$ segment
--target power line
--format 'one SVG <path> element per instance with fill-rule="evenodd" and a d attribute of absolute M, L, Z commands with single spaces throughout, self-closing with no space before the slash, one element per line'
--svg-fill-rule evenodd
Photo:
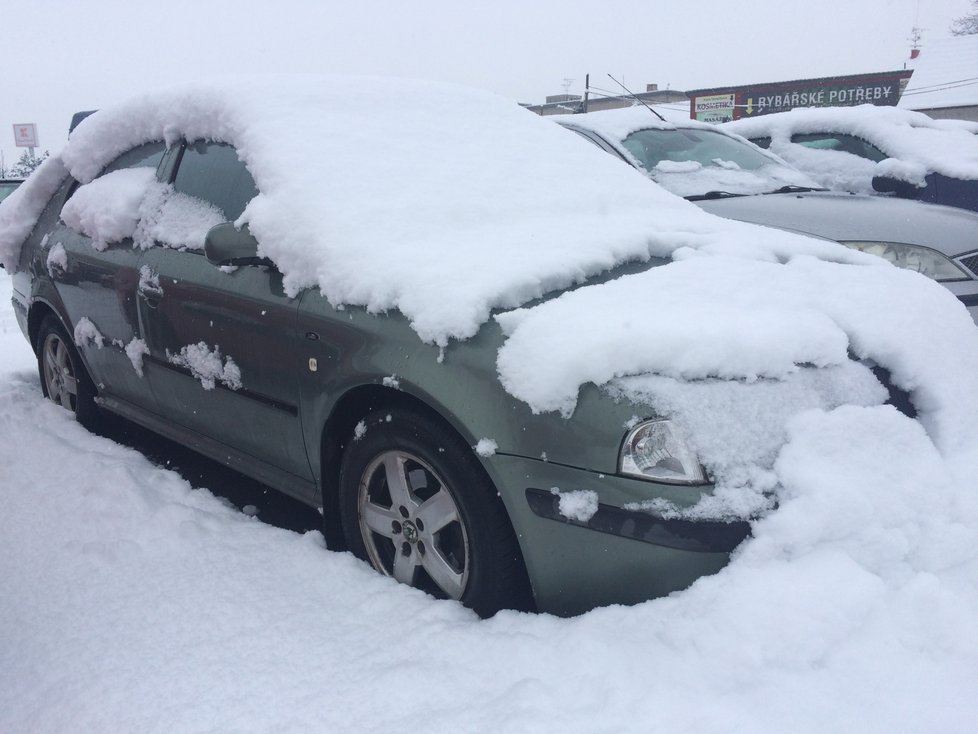
<path fill-rule="evenodd" d="M 922 87 L 915 88 L 909 91 L 905 91 L 902 96 L 904 97 L 944 90 L 960 88 L 978 84 L 978 77 L 971 78 Z"/>

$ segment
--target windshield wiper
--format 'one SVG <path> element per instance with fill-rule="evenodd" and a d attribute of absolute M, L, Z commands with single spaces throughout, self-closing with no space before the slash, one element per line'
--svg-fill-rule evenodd
<path fill-rule="evenodd" d="M 683 197 L 690 201 L 727 198 L 744 196 L 744 194 L 735 193 L 719 190 L 712 190 L 700 195 L 694 195 Z"/>
<path fill-rule="evenodd" d="M 793 185 L 786 185 L 769 192 L 764 193 L 769 194 L 798 193 L 816 191 L 825 191 L 825 188 L 821 188 Z"/>

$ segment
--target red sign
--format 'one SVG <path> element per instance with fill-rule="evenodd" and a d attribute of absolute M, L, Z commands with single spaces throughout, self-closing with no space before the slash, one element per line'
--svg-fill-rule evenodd
<path fill-rule="evenodd" d="M 26 147 L 31 148 L 38 147 L 38 143 L 37 128 L 35 123 L 29 123 L 25 124 L 13 124 L 15 141 L 15 145 L 19 147 Z"/>

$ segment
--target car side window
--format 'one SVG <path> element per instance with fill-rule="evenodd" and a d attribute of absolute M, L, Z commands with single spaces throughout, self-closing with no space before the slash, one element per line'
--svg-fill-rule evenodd
<path fill-rule="evenodd" d="M 157 169 L 166 150 L 163 142 L 151 142 L 136 147 L 118 157 L 106 167 L 100 175 L 127 168 L 149 167 Z"/>
<path fill-rule="evenodd" d="M 758 137 L 749 139 L 752 143 L 763 149 L 769 149 L 772 141 L 771 137 L 767 136 L 763 137 Z"/>
<path fill-rule="evenodd" d="M 105 167 L 99 175 L 99 177 L 118 170 L 143 167 L 157 169 L 166 151 L 166 146 L 161 140 L 140 145 L 120 155 Z M 72 181 L 64 198 L 64 204 L 71 197 L 80 185 L 77 181 Z"/>
<path fill-rule="evenodd" d="M 176 191 L 202 200 L 212 204 L 222 211 L 227 221 L 234 221 L 240 216 L 248 202 L 258 193 L 254 180 L 232 146 L 222 143 L 197 142 L 186 146 L 181 157 L 173 183 Z"/>
<path fill-rule="evenodd" d="M 834 150 L 848 153 L 877 162 L 884 160 L 888 157 L 880 150 L 869 142 L 852 135 L 841 133 L 814 133 L 810 134 L 793 134 L 790 141 L 810 148 Z"/>

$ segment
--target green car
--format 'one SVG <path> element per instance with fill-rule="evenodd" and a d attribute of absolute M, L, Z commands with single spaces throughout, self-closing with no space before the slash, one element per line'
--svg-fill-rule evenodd
<path fill-rule="evenodd" d="M 572 615 L 606 603 L 632 603 L 672 593 L 723 567 L 751 529 L 747 518 L 699 518 L 655 510 L 656 503 L 682 511 L 713 493 L 712 481 L 676 426 L 645 405 L 614 397 L 594 383 L 583 384 L 572 413 L 537 412 L 506 389 L 498 374 L 497 355 L 507 336 L 499 322 L 489 317 L 472 335 L 445 343 L 419 338 L 416 319 L 399 310 L 337 302 L 315 287 L 293 288 L 255 226 L 241 226 L 241 217 L 260 194 L 262 178 L 246 167 L 247 152 L 227 142 L 174 138 L 168 127 L 144 125 L 140 137 L 166 136 L 115 150 L 106 166 L 76 146 L 70 166 L 60 173 L 52 159 L 27 183 L 50 192 L 14 261 L 5 261 L 13 279 L 15 313 L 36 354 L 43 394 L 90 427 L 106 412 L 127 418 L 321 510 L 329 547 L 348 549 L 381 573 L 441 598 L 456 599 L 485 617 L 506 608 Z M 129 230 L 115 229 L 124 218 L 90 217 L 104 198 L 125 198 L 135 185 L 192 203 L 161 247 L 158 233 L 144 227 L 148 204 L 133 205 Z M 647 181 L 580 145 L 573 137 L 513 106 L 511 115 L 528 128 L 613 176 L 634 177 L 635 197 L 646 197 Z M 622 263 L 508 306 L 548 303 L 564 294 L 664 265 L 668 257 Z M 84 121 L 73 137 L 100 120 L 100 111 Z M 706 216 L 677 200 L 682 216 Z M 83 183 L 66 171 L 94 169 Z M 117 179 L 131 187 L 97 188 Z M 396 257 L 375 267 L 399 268 Z"/>

